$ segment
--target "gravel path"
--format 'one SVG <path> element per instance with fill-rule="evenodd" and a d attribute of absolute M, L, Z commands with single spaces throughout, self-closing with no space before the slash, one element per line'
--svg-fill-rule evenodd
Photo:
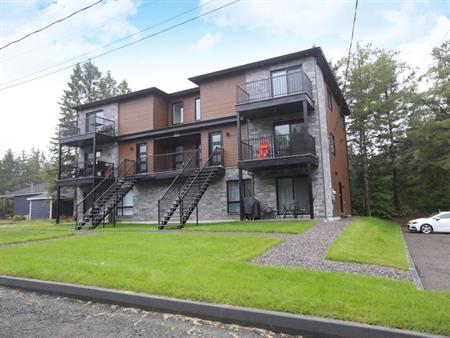
<path fill-rule="evenodd" d="M 302 267 L 313 270 L 319 270 L 337 272 L 342 272 L 359 273 L 374 276 L 379 276 L 396 279 L 407 280 L 413 280 L 410 271 L 406 271 L 394 268 L 383 266 L 366 264 L 343 262 L 328 261 L 325 258 L 328 247 L 336 240 L 351 220 L 341 219 L 343 220 L 328 222 L 322 222 L 313 227 L 308 231 L 302 234 L 289 236 L 287 240 L 253 260 L 253 263 L 269 265 L 273 265 L 295 267 Z"/>
<path fill-rule="evenodd" d="M 289 336 L 260 329 L 243 327 L 236 325 L 231 325 L 182 316 L 150 312 L 132 308 L 125 308 L 114 305 L 100 304 L 52 296 L 0 287 L 0 338 L 21 337 L 84 337 L 186 337 L 289 337 Z"/>

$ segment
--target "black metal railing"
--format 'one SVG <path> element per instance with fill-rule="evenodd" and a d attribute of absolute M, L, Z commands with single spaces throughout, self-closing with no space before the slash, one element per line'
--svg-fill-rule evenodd
<path fill-rule="evenodd" d="M 160 172 L 182 170 L 186 163 L 188 163 L 187 169 L 196 169 L 201 167 L 202 163 L 201 154 L 201 150 L 191 150 L 193 151 L 174 152 L 170 153 L 156 154 L 154 156 L 150 157 L 149 170 L 155 172 Z M 192 156 L 194 156 L 192 160 L 188 161 Z"/>
<path fill-rule="evenodd" d="M 313 98 L 312 89 L 312 83 L 308 76 L 302 71 L 298 71 L 287 74 L 244 83 L 236 86 L 236 100 L 237 104 L 240 104 L 270 99 L 295 94 L 305 93 L 311 98 Z"/>
<path fill-rule="evenodd" d="M 247 139 L 241 141 L 241 160 L 250 160 L 274 158 L 296 155 L 307 154 L 316 154 L 315 147 L 315 139 L 311 135 L 303 133 L 294 133 L 286 135 L 269 136 Z"/>
<path fill-rule="evenodd" d="M 115 124 L 114 120 L 104 118 L 96 116 L 89 116 L 85 118 L 79 118 L 75 120 L 63 123 L 59 125 L 59 137 L 61 138 L 79 135 L 96 132 L 97 133 L 113 136 L 115 135 Z"/>
<path fill-rule="evenodd" d="M 96 161 L 95 170 L 94 174 L 94 162 L 92 159 L 91 161 L 79 162 L 74 161 L 74 162 L 65 163 L 61 165 L 61 174 L 60 179 L 66 179 L 88 177 L 94 177 L 92 176 L 101 177 L 107 177 L 113 172 L 114 168 L 114 164 L 109 162 L 101 161 Z"/>

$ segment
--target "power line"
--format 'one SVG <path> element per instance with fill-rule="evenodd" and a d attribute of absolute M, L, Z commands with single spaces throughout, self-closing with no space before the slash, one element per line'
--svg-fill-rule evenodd
<path fill-rule="evenodd" d="M 153 37 L 181 26 L 188 23 L 196 20 L 211 13 L 215 12 L 232 5 L 242 0 L 235 0 L 228 3 L 208 11 L 191 18 L 183 21 L 151 34 L 136 40 L 113 49 L 81 61 L 79 62 L 84 62 L 104 56 L 138 43 L 142 41 Z M 45 77 L 65 70 L 75 66 L 78 62 L 58 69 L 24 81 L 4 87 L 0 88 L 0 92 L 10 88 L 16 87 L 20 85 L 34 81 Z"/>
<path fill-rule="evenodd" d="M 351 52 L 354 36 L 355 25 L 357 16 L 358 2 L 358 0 L 356 0 L 355 5 L 353 22 L 352 27 L 351 37 L 350 42 L 348 54 L 346 67 L 344 80 L 343 91 L 344 93 L 345 91 L 348 74 L 349 66 L 350 62 Z"/>
<path fill-rule="evenodd" d="M 66 20 L 71 17 L 96 5 L 100 3 L 105 0 L 98 0 L 98 1 L 90 5 L 80 9 L 72 13 L 67 16 L 57 20 L 41 28 L 31 32 L 25 35 L 20 38 L 10 42 L 0 48 L 0 50 L 2 50 L 11 45 L 19 42 L 25 39 L 30 36 L 38 33 L 46 29 L 47 29 L 56 24 Z"/>
<path fill-rule="evenodd" d="M 210 0 L 200 5 L 156 23 L 141 30 L 124 37 L 89 51 L 70 58 L 63 61 L 41 69 L 39 70 L 2 83 L 0 83 L 0 86 L 4 86 L 30 77 L 31 76 L 38 74 L 51 69 L 65 64 L 73 60 L 83 57 L 87 56 L 98 51 L 102 50 L 107 47 L 111 46 L 135 36 L 166 23 L 185 15 L 196 10 L 206 6 L 218 0 Z"/>

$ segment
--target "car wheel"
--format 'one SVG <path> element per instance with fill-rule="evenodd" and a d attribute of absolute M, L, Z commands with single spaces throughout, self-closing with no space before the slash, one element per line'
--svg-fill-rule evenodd
<path fill-rule="evenodd" d="M 433 230 L 432 226 L 428 224 L 423 224 L 420 229 L 422 233 L 426 234 L 430 234 Z"/>

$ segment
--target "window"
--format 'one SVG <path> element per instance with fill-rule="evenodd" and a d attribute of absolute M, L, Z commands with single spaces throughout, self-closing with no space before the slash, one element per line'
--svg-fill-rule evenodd
<path fill-rule="evenodd" d="M 330 133 L 329 138 L 330 145 L 330 149 L 331 153 L 335 155 L 336 153 L 336 143 L 334 134 Z"/>
<path fill-rule="evenodd" d="M 136 144 L 136 156 L 139 160 L 137 164 L 137 168 L 136 169 L 137 173 L 146 173 L 148 169 L 147 164 L 148 164 L 147 147 L 147 143 Z"/>
<path fill-rule="evenodd" d="M 301 70 L 301 66 L 291 67 L 291 68 L 274 71 L 271 73 L 272 89 L 272 96 L 275 97 L 286 95 L 297 92 L 301 91 L 302 86 L 299 74 Z"/>
<path fill-rule="evenodd" d="M 341 126 L 345 131 L 346 126 L 345 117 L 342 113 L 340 116 L 340 120 Z"/>
<path fill-rule="evenodd" d="M 176 170 L 180 170 L 183 168 L 184 164 L 184 147 L 181 145 L 175 147 L 175 168 Z"/>
<path fill-rule="evenodd" d="M 196 98 L 195 101 L 195 120 L 200 120 L 201 118 L 201 109 L 200 98 Z"/>
<path fill-rule="evenodd" d="M 118 205 L 117 210 L 117 216 L 133 216 L 133 191 L 131 191 L 126 194 L 122 200 Z"/>
<path fill-rule="evenodd" d="M 179 124 L 183 123 L 184 107 L 183 102 L 173 103 L 173 124 Z"/>
<path fill-rule="evenodd" d="M 303 121 L 298 121 L 296 122 L 291 122 L 280 124 L 274 126 L 274 136 L 275 156 L 286 156 L 295 154 L 300 153 L 303 141 Z"/>
<path fill-rule="evenodd" d="M 97 130 L 102 126 L 104 122 L 103 117 L 104 119 L 104 115 L 103 111 L 95 111 L 97 112 L 92 112 L 86 113 L 86 132 L 93 132 Z"/>
<path fill-rule="evenodd" d="M 309 201 L 308 184 L 308 180 L 306 176 L 299 176 L 295 177 L 281 177 L 277 178 L 276 182 L 277 192 L 277 204 L 279 213 L 283 213 L 289 211 L 297 211 L 303 210 L 309 213 Z"/>
<path fill-rule="evenodd" d="M 232 180 L 227 182 L 227 207 L 228 213 L 233 214 L 239 213 L 240 211 L 239 184 L 239 180 Z M 244 191 L 243 193 L 244 197 L 249 197 L 253 195 L 252 190 L 252 184 L 250 179 L 243 179 L 243 185 Z"/>
<path fill-rule="evenodd" d="M 328 88 L 327 91 L 327 102 L 329 110 L 332 111 L 333 107 L 332 106 L 333 99 L 332 98 L 332 94 L 330 90 Z"/>

